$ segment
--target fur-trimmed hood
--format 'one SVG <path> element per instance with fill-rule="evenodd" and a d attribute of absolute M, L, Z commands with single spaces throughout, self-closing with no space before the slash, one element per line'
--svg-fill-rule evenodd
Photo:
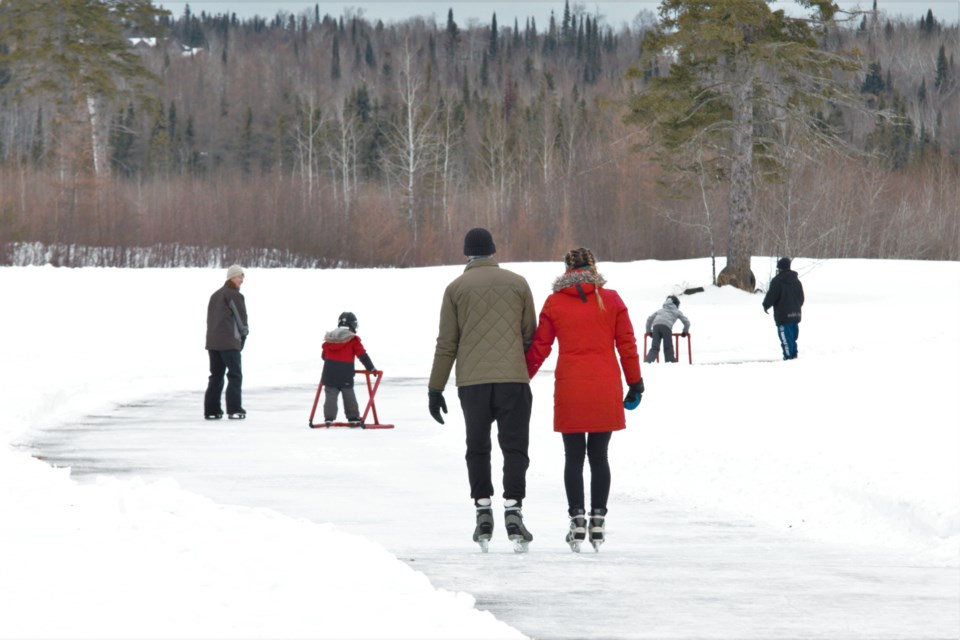
<path fill-rule="evenodd" d="M 323 341 L 335 343 L 345 343 L 357 336 L 358 335 L 346 327 L 338 327 L 326 333 Z"/>
<path fill-rule="evenodd" d="M 556 279 L 552 286 L 553 292 L 558 292 L 570 287 L 574 287 L 578 284 L 585 285 L 590 285 L 592 292 L 592 287 L 596 285 L 601 287 L 605 285 L 606 281 L 602 274 L 596 273 L 596 281 L 594 281 L 594 273 L 589 270 L 577 269 L 568 271 Z"/>

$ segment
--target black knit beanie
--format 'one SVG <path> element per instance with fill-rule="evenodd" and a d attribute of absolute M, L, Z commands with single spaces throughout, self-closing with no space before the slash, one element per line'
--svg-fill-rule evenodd
<path fill-rule="evenodd" d="M 496 253 L 496 248 L 491 233 L 487 230 L 483 228 L 474 228 L 467 232 L 464 241 L 464 255 L 469 256 L 488 256 Z"/>
<path fill-rule="evenodd" d="M 791 266 L 791 259 L 787 257 L 783 257 L 778 260 L 777 265 L 777 270 L 789 270 Z"/>

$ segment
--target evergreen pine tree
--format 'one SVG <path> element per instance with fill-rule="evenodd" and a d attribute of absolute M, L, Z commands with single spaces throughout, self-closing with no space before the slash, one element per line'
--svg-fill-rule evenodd
<path fill-rule="evenodd" d="M 861 86 L 861 92 L 877 96 L 881 95 L 885 88 L 881 66 L 879 62 L 871 62 L 868 67 L 868 71 Z"/>
<path fill-rule="evenodd" d="M 934 80 L 934 87 L 942 92 L 948 72 L 948 65 L 945 51 L 945 47 L 942 43 L 938 52 Z"/>
<path fill-rule="evenodd" d="M 446 38 L 444 44 L 448 59 L 451 62 L 455 60 L 460 42 L 460 31 L 458 26 L 454 19 L 453 9 L 451 7 L 448 11 L 446 30 Z"/>
<path fill-rule="evenodd" d="M 339 35 L 335 34 L 333 39 L 332 50 L 331 73 L 331 79 L 335 81 L 339 80 L 341 76 Z"/>
<path fill-rule="evenodd" d="M 827 2 L 807 2 L 812 14 L 795 18 L 782 11 L 773 11 L 767 3 L 753 0 L 661 0 L 661 20 L 655 32 L 644 38 L 644 56 L 648 60 L 668 54 L 673 60 L 667 77 L 651 78 L 642 92 L 630 98 L 632 113 L 626 121 L 644 125 L 666 152 L 663 157 L 670 170 L 687 163 L 684 158 L 707 146 L 728 178 L 728 207 L 727 262 L 717 281 L 753 292 L 756 280 L 749 265 L 755 250 L 752 228 L 755 186 L 762 183 L 758 178 L 776 169 L 777 153 L 764 153 L 763 163 L 774 165 L 760 173 L 760 157 L 753 154 L 757 145 L 783 143 L 772 136 L 765 136 L 758 114 L 775 100 L 779 118 L 804 134 L 804 141 L 812 145 L 825 143 L 817 133 L 816 108 L 844 93 L 835 76 L 858 69 L 859 63 L 851 57 L 822 49 L 820 42 L 825 26 L 831 22 L 837 5 Z M 630 72 L 630 77 L 639 78 L 643 72 L 639 68 Z M 843 140 L 831 139 L 829 144 L 842 145 Z"/>
<path fill-rule="evenodd" d="M 244 174 L 249 174 L 251 170 L 254 157 L 254 144 L 253 115 L 251 107 L 247 107 L 243 125 L 238 143 L 237 158 L 238 164 Z"/>

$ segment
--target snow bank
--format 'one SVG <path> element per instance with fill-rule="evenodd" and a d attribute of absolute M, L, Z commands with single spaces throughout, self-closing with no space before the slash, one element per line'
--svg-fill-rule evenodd
<path fill-rule="evenodd" d="M 760 310 L 761 295 L 709 287 L 701 294 L 682 296 L 682 309 L 692 322 L 694 365 L 643 365 L 647 393 L 611 449 L 616 490 L 647 498 L 667 497 L 706 509 L 726 511 L 808 538 L 920 554 L 957 566 L 960 547 L 960 422 L 957 417 L 960 347 L 960 263 L 852 260 L 820 262 L 794 261 L 807 293 L 797 361 L 781 362 L 773 319 Z M 267 511 L 218 505 L 178 488 L 172 481 L 152 483 L 106 479 L 95 485 L 77 485 L 67 475 L 8 447 L 0 449 L 0 636 L 145 637 L 520 637 L 519 633 L 473 607 L 471 596 L 441 591 L 375 544 L 325 524 L 300 521 Z M 223 269 L 136 270 L 0 268 L 4 313 L 0 315 L 1 441 L 15 444 L 28 433 L 124 402 L 206 386 L 204 326 L 207 298 L 222 283 Z M 248 270 L 245 285 L 252 331 L 244 356 L 246 389 L 298 384 L 318 378 L 320 340 L 343 310 L 355 311 L 376 364 L 395 376 L 425 379 L 429 372 L 442 290 L 462 266 L 400 270 Z M 708 260 L 600 264 L 601 270 L 631 309 L 637 332 L 668 293 L 709 283 Z M 559 455 L 549 394 L 538 392 L 531 430 L 531 450 L 542 456 Z M 562 265 L 506 264 L 528 278 L 539 307 Z M 754 270 L 762 284 L 772 275 L 774 260 L 755 259 Z M 410 393 L 426 422 L 425 394 Z M 535 383 L 547 390 L 552 361 Z"/>

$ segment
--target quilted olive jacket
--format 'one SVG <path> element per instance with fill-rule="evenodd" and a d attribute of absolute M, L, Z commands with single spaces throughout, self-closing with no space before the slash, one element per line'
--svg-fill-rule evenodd
<path fill-rule="evenodd" d="M 449 284 L 444 293 L 441 309 L 439 331 L 429 384 L 430 389 L 443 391 L 456 361 L 456 386 L 511 382 L 529 383 L 524 353 L 532 342 L 536 327 L 536 312 L 530 287 L 523 277 L 500 267 L 492 257 L 471 260 L 462 275 Z"/>

